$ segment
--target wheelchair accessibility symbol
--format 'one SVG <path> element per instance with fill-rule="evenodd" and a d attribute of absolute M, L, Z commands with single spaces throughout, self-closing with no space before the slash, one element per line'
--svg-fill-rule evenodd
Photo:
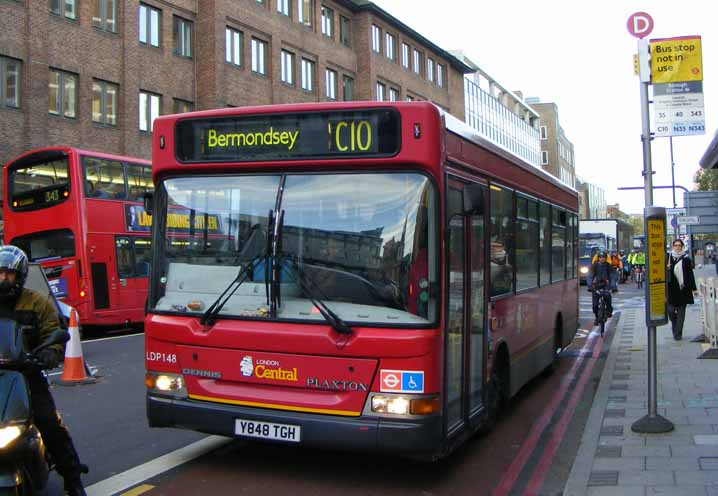
<path fill-rule="evenodd" d="M 424 371 L 418 371 L 384 370 L 380 370 L 380 383 L 382 392 L 411 393 L 424 393 Z"/>

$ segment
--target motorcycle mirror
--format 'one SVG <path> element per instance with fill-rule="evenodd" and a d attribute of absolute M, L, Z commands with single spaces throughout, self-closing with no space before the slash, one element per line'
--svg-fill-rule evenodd
<path fill-rule="evenodd" d="M 63 344 L 71 338 L 68 331 L 61 329 L 57 329 L 51 333 L 45 341 L 32 351 L 35 353 L 41 350 L 54 345 Z"/>

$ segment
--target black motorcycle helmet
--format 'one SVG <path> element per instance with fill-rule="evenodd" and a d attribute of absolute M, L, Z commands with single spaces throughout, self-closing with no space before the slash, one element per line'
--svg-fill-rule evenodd
<path fill-rule="evenodd" d="M 18 298 L 21 293 L 27 278 L 28 270 L 28 260 L 26 254 L 20 249 L 11 245 L 0 245 L 0 270 L 11 271 L 15 272 L 16 277 L 14 282 L 4 281 L 0 282 L 0 302 L 4 302 L 13 301 Z"/>

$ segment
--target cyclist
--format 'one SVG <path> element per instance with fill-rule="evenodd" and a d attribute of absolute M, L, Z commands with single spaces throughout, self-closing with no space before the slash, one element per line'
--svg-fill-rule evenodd
<path fill-rule="evenodd" d="M 634 253 L 633 263 L 634 267 L 643 270 L 645 269 L 645 255 L 642 250 L 637 250 L 635 254 Z"/>
<path fill-rule="evenodd" d="M 593 264 L 589 273 L 587 282 L 588 290 L 593 293 L 592 304 L 594 314 L 596 318 L 594 325 L 598 325 L 598 306 L 599 294 L 596 290 L 610 288 L 611 292 L 616 292 L 615 280 L 616 272 L 608 261 L 607 252 L 599 252 L 597 262 Z M 612 300 L 610 292 L 605 294 L 607 317 L 612 317 L 613 313 Z"/>
<path fill-rule="evenodd" d="M 624 283 L 628 278 L 630 274 L 630 264 L 624 250 L 620 250 L 620 256 L 622 267 L 621 279 L 621 283 Z"/>

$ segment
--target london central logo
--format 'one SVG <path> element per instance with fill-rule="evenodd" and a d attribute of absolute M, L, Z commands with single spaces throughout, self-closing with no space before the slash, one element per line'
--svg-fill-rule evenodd
<path fill-rule="evenodd" d="M 246 377 L 252 377 L 254 369 L 252 358 L 251 356 L 244 356 L 240 363 L 240 370 L 242 375 Z"/>

